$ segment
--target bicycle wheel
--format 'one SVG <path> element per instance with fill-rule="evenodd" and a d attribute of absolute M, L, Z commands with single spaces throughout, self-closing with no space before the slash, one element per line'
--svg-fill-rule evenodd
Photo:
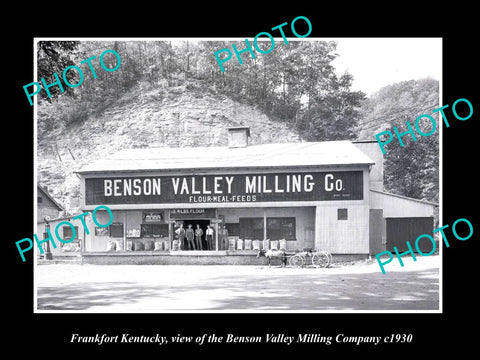
<path fill-rule="evenodd" d="M 318 252 L 314 254 L 312 258 L 312 264 L 313 266 L 318 268 L 321 267 L 327 267 L 330 263 L 330 258 L 326 252 Z"/>
<path fill-rule="evenodd" d="M 296 267 L 301 267 L 304 265 L 304 261 L 303 257 L 297 254 L 291 257 L 290 256 L 289 262 L 291 266 Z"/>

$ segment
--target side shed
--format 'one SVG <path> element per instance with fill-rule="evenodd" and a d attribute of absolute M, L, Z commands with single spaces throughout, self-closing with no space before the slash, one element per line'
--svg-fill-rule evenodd
<path fill-rule="evenodd" d="M 384 250 L 392 251 L 395 245 L 400 252 L 408 250 L 406 243 L 407 239 L 412 245 L 418 236 L 422 234 L 432 234 L 434 227 L 434 211 L 437 204 L 393 194 L 375 190 L 370 190 L 370 253 L 375 254 Z M 432 249 L 432 245 L 427 241 L 419 242 L 419 249 L 423 252 L 428 252 Z"/>

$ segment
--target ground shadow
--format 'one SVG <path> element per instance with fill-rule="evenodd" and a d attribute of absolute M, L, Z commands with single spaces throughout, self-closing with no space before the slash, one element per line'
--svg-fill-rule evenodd
<path fill-rule="evenodd" d="M 406 272 L 390 272 L 387 276 L 380 273 L 354 274 L 329 274 L 327 268 L 317 274 L 269 274 L 263 270 L 260 275 L 234 275 L 227 277 L 220 275 L 192 283 L 175 285 L 174 279 L 169 285 L 151 283 L 145 284 L 133 282 L 89 282 L 58 286 L 39 287 L 37 301 L 39 310 L 88 310 L 94 308 L 98 311 L 107 311 L 114 305 L 116 310 L 124 307 L 126 311 L 147 310 L 152 312 L 170 310 L 338 310 L 439 310 L 439 294 L 438 269 Z"/>

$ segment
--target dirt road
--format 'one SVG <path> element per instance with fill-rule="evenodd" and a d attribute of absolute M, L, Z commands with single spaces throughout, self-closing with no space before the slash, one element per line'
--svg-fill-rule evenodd
<path fill-rule="evenodd" d="M 168 312 L 221 311 L 232 312 L 305 311 L 398 310 L 439 310 L 439 269 L 441 260 L 439 256 L 418 257 L 416 263 L 410 258 L 404 259 L 404 268 L 396 261 L 386 265 L 386 275 L 382 274 L 376 261 L 364 261 L 351 266 L 337 265 L 326 269 L 254 266 L 155 266 L 111 265 L 107 266 L 89 265 L 37 265 L 35 278 L 38 289 L 37 296 L 38 310 L 57 310 L 99 312 Z"/>

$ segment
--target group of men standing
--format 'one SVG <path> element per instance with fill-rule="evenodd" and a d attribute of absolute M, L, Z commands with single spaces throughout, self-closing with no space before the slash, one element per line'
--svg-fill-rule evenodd
<path fill-rule="evenodd" d="M 188 224 L 188 226 L 185 230 L 182 223 L 180 223 L 179 228 L 175 232 L 179 241 L 181 251 L 182 250 L 215 250 L 214 229 L 209 225 L 207 225 L 207 229 L 205 231 L 205 244 L 202 239 L 204 233 L 203 229 L 200 226 L 200 224 L 196 224 L 196 228 L 194 229 L 192 228 L 192 224 Z M 219 230 L 219 250 L 226 249 L 228 248 L 228 231 L 224 225 L 223 228 Z"/>

